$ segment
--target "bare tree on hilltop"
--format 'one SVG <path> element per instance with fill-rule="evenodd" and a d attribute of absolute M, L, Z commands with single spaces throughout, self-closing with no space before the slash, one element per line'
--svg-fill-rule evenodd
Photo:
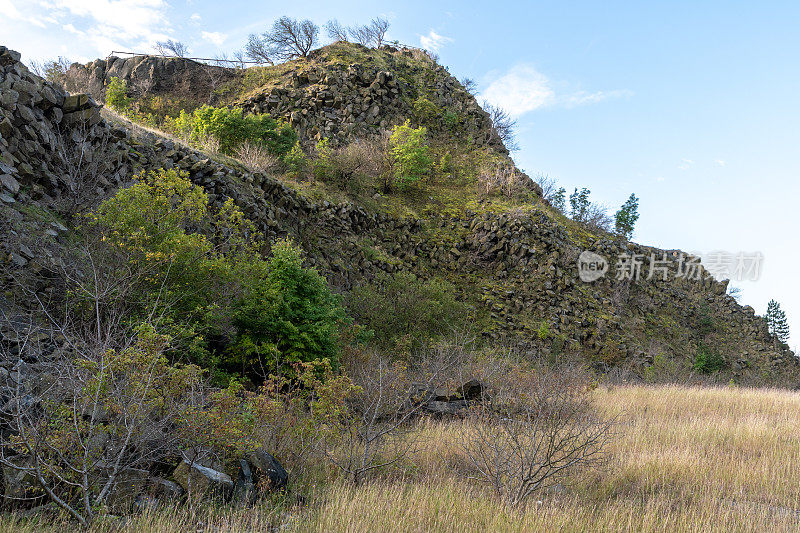
<path fill-rule="evenodd" d="M 156 48 L 159 54 L 166 56 L 167 55 L 172 55 L 183 58 L 187 56 L 189 52 L 188 47 L 182 42 L 169 39 L 165 41 L 158 41 L 156 44 Z"/>
<path fill-rule="evenodd" d="M 261 64 L 273 64 L 270 51 L 265 40 L 255 34 L 250 34 L 244 49 L 246 56 L 250 59 Z"/>
<path fill-rule="evenodd" d="M 364 46 L 378 48 L 385 43 L 385 36 L 390 24 L 385 18 L 379 17 L 374 19 L 368 24 L 352 27 L 347 30 L 354 41 Z"/>
<path fill-rule="evenodd" d="M 336 19 L 332 19 L 326 23 L 325 27 L 327 36 L 335 42 L 348 42 L 348 32 L 346 28 Z"/>
<path fill-rule="evenodd" d="M 514 151 L 519 150 L 519 146 L 516 140 L 516 122 L 507 111 L 484 100 L 483 107 L 490 116 L 493 128 L 504 144 L 509 151 Z"/>

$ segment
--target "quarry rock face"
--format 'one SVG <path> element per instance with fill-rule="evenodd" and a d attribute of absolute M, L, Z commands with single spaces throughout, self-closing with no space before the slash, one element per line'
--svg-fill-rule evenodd
<path fill-rule="evenodd" d="M 379 66 L 359 63 L 312 65 L 286 74 L 269 88 L 245 98 L 239 104 L 246 112 L 265 113 L 286 119 L 306 138 L 327 138 L 336 144 L 342 144 L 353 138 L 388 129 L 415 115 L 414 102 L 423 97 L 439 109 L 449 110 L 446 120 L 451 120 L 453 132 L 462 138 L 469 138 L 478 146 L 488 146 L 503 154 L 508 153 L 502 142 L 492 128 L 489 116 L 476 101 L 447 70 L 431 61 L 428 74 L 421 83 L 423 87 L 415 86 Z M 395 64 L 419 54 L 417 50 L 384 48 L 388 64 Z"/>
<path fill-rule="evenodd" d="M 622 366 L 636 373 L 663 358 L 690 360 L 694 344 L 674 340 L 687 334 L 705 314 L 717 321 L 720 350 L 738 375 L 794 373 L 798 362 L 790 350 L 769 336 L 764 321 L 725 293 L 727 285 L 704 275 L 697 279 L 643 279 L 633 282 L 609 274 L 591 283 L 581 281 L 576 260 L 585 249 L 614 261 L 619 254 L 661 255 L 667 252 L 610 237 L 576 237 L 559 222 L 541 212 L 528 214 L 466 212 L 460 215 L 442 215 L 429 220 L 398 218 L 349 202 L 312 201 L 271 176 L 232 168 L 209 158 L 184 145 L 147 132 L 134 134 L 104 119 L 96 102 L 85 94 L 69 94 L 29 72 L 15 52 L 0 47 L 0 208 L 3 212 L 2 243 L 3 280 L 9 288 L 11 274 L 39 283 L 41 292 L 50 290 L 39 274 L 58 265 L 59 247 L 67 228 L 54 217 L 32 216 L 33 209 L 68 219 L 73 211 L 93 206 L 132 180 L 137 171 L 170 167 L 186 171 L 192 181 L 204 188 L 214 204 L 232 198 L 268 239 L 290 236 L 305 244 L 309 263 L 317 267 L 334 287 L 345 291 L 382 273 L 410 270 L 424 279 L 433 275 L 454 279 L 478 279 L 460 297 L 473 304 L 489 324 L 481 333 L 487 339 L 509 339 L 524 350 L 582 349 L 600 371 Z M 323 82 L 337 91 L 320 97 L 332 102 L 351 85 L 388 94 L 400 84 L 386 71 L 370 72 L 347 65 L 334 73 L 311 70 L 298 77 L 297 85 Z"/>
<path fill-rule="evenodd" d="M 304 244 L 309 263 L 319 269 L 336 289 L 347 290 L 380 274 L 409 270 L 423 279 L 435 275 L 456 281 L 460 298 L 472 305 L 488 325 L 480 332 L 487 340 L 508 343 L 523 352 L 557 354 L 578 348 L 599 372 L 623 371 L 639 377 L 666 361 L 688 362 L 697 344 L 685 339 L 708 316 L 716 323 L 715 348 L 726 360 L 733 376 L 743 379 L 764 379 L 771 383 L 796 383 L 799 363 L 792 352 L 768 333 L 765 321 L 726 293 L 727 284 L 704 275 L 697 279 L 619 279 L 607 274 L 588 283 L 581 280 L 577 261 L 584 249 L 608 259 L 624 253 L 645 256 L 679 253 L 651 248 L 608 236 L 577 235 L 559 221 L 542 212 L 520 213 L 468 212 L 429 219 L 399 218 L 349 202 L 313 201 L 271 176 L 243 171 L 213 160 L 180 143 L 111 123 L 90 95 L 68 93 L 31 73 L 20 61 L 19 54 L 0 45 L 0 310 L 7 319 L 0 331 L 0 340 L 15 357 L 0 361 L 0 381 L 39 371 L 39 362 L 58 347 L 59 339 L 37 339 L 35 350 L 10 326 L 39 300 L 46 301 L 59 295 L 58 271 L 77 213 L 92 207 L 132 181 L 140 170 L 179 168 L 206 191 L 215 206 L 231 197 L 268 240 L 288 236 Z M 392 107 L 391 100 L 405 89 L 388 72 L 359 70 L 351 65 L 332 72 L 309 71 L 296 77 L 294 92 L 314 85 L 314 89 L 294 98 L 278 90 L 245 103 L 254 110 L 305 109 L 308 128 L 344 128 L 354 124 L 382 124 Z M 148 475 L 142 484 L 126 485 L 119 501 L 147 507 L 157 497 L 165 501 L 183 497 L 189 478 L 198 478 L 204 489 L 230 499 L 248 488 L 260 473 L 277 489 L 286 485 L 287 475 L 281 464 L 264 450 L 242 462 L 241 472 L 221 472 L 209 466 L 180 462 L 175 482 Z M 89 70 L 103 80 L 110 74 L 137 76 L 139 71 L 157 87 L 178 70 L 177 63 L 144 60 L 125 64 L 98 62 Z M 431 392 L 430 411 L 452 415 L 482 395 L 481 383 L 467 382 L 455 392 Z M 16 477 L 5 480 L 12 493 L 24 493 L 26 484 Z M 440 86 L 443 99 L 453 87 Z M 475 111 L 476 128 L 484 116 Z M 145 498 L 144 487 L 155 488 Z"/>
<path fill-rule="evenodd" d="M 144 95 L 169 93 L 205 103 L 212 103 L 212 93 L 218 86 L 239 76 L 236 70 L 213 65 L 209 65 L 188 59 L 150 55 L 146 56 L 119 57 L 113 56 L 104 59 L 99 59 L 84 65 L 76 63 L 71 66 L 67 75 L 68 89 L 86 92 L 99 101 L 104 101 L 106 87 L 114 77 L 125 82 L 132 92 L 140 96 Z"/>
<path fill-rule="evenodd" d="M 265 85 L 238 98 L 234 105 L 249 113 L 262 113 L 287 122 L 297 130 L 301 139 L 312 140 L 327 138 L 335 147 L 355 138 L 379 134 L 415 115 L 414 104 L 421 97 L 448 113 L 443 120 L 454 136 L 470 140 L 478 146 L 487 146 L 501 154 L 509 154 L 503 143 L 491 126 L 491 119 L 478 103 L 445 68 L 434 63 L 418 50 L 395 48 L 385 45 L 380 51 L 387 65 L 355 62 L 344 63 L 339 61 L 324 62 L 316 61 L 323 53 L 319 50 L 312 52 L 308 61 L 291 62 L 291 67 Z M 105 60 L 99 59 L 85 65 L 72 64 L 67 77 L 69 89 L 90 94 L 98 101 L 103 101 L 106 87 L 113 76 L 124 80 L 132 93 L 138 95 L 167 94 L 176 99 L 184 99 L 195 104 L 214 104 L 219 93 L 225 93 L 228 82 L 242 82 L 244 70 L 201 63 L 187 59 L 156 56 L 139 56 L 120 58 L 112 56 Z M 389 69 L 402 69 L 419 63 L 426 64 L 427 73 L 412 84 Z M 360 45 L 348 43 L 348 47 L 358 49 Z"/>

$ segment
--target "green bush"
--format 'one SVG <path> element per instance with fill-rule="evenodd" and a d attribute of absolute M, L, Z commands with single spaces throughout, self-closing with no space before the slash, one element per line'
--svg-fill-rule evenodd
<path fill-rule="evenodd" d="M 298 138 L 297 133 L 287 124 L 275 120 L 268 115 L 258 114 L 244 116 L 241 108 L 220 108 L 204 105 L 190 113 L 183 111 L 173 122 L 173 126 L 179 133 L 196 142 L 212 137 L 219 141 L 221 151 L 227 154 L 233 154 L 236 148 L 244 142 L 250 142 L 265 145 L 271 154 L 280 156 L 289 152 L 296 143 Z"/>
<path fill-rule="evenodd" d="M 115 110 L 121 112 L 125 112 L 130 105 L 131 100 L 127 95 L 127 86 L 124 80 L 121 80 L 117 77 L 111 77 L 109 83 L 106 88 L 105 104 Z"/>
<path fill-rule="evenodd" d="M 443 125 L 446 130 L 451 133 L 455 133 L 460 124 L 460 118 L 458 114 L 452 111 L 447 110 L 443 113 L 442 122 Z"/>
<path fill-rule="evenodd" d="M 286 166 L 286 170 L 291 174 L 296 175 L 301 174 L 306 169 L 308 162 L 307 158 L 298 140 L 283 157 L 283 161 Z"/>
<path fill-rule="evenodd" d="M 315 178 L 322 180 L 328 179 L 333 174 L 333 151 L 330 146 L 329 142 L 327 138 L 323 138 L 318 141 L 315 146 L 315 157 L 312 162 L 313 173 Z"/>
<path fill-rule="evenodd" d="M 395 182 L 401 187 L 405 187 L 422 179 L 428 175 L 431 169 L 432 161 L 430 154 L 430 149 L 426 142 L 427 129 L 424 127 L 412 128 L 408 120 L 404 124 L 393 128 L 389 141 L 394 170 Z"/>
<path fill-rule="evenodd" d="M 537 330 L 537 337 L 541 340 L 545 340 L 550 337 L 550 330 L 547 321 L 543 320 L 542 319 Z"/>
<path fill-rule="evenodd" d="M 420 96 L 413 104 L 413 111 L 415 122 L 419 125 L 433 126 L 435 123 L 441 112 L 440 108 L 426 98 Z"/>
<path fill-rule="evenodd" d="M 290 241 L 284 240 L 275 244 L 263 276 L 254 276 L 250 279 L 243 298 L 234 311 L 233 322 L 238 336 L 229 351 L 230 357 L 229 364 L 239 365 L 262 378 L 279 371 L 294 363 L 328 359 L 336 367 L 339 360 L 339 325 L 344 321 L 346 316 L 337 296 L 331 292 L 324 279 L 316 270 L 303 267 L 302 251 Z"/>
<path fill-rule="evenodd" d="M 262 242 L 253 225 L 229 199 L 217 209 L 212 209 L 203 188 L 192 184 L 181 171 L 161 170 L 142 174 L 133 186 L 119 191 L 90 215 L 90 226 L 98 228 L 102 244 L 112 252 L 96 256 L 114 276 L 121 275 L 119 296 L 132 320 L 150 315 L 159 316 L 162 327 L 174 340 L 174 356 L 209 368 L 219 377 L 237 373 L 257 380 L 286 369 L 283 364 L 327 358 L 336 366 L 339 353 L 338 326 L 345 318 L 344 310 L 316 270 L 303 267 L 300 249 L 284 240 L 273 246 L 271 258 L 264 260 L 260 252 Z"/>
<path fill-rule="evenodd" d="M 392 275 L 381 274 L 371 283 L 355 288 L 346 298 L 347 307 L 351 314 L 358 322 L 374 331 L 376 340 L 380 344 L 386 346 L 401 344 L 410 347 L 434 338 L 466 324 L 467 307 L 456 300 L 454 286 L 448 282 L 434 277 L 424 282 L 410 272 L 400 272 Z"/>
<path fill-rule="evenodd" d="M 704 374 L 709 374 L 717 372 L 725 368 L 727 364 L 724 358 L 717 352 L 704 345 L 700 345 L 700 346 L 693 362 L 694 371 Z"/>

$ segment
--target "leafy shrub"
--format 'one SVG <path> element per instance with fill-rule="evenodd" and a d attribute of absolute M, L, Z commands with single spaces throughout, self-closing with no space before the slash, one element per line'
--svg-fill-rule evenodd
<path fill-rule="evenodd" d="M 258 447 L 267 450 L 293 471 L 293 477 L 306 466 L 317 442 L 324 437 L 331 418 L 345 411 L 344 403 L 352 393 L 353 385 L 347 376 L 335 373 L 328 359 L 293 365 L 292 378 L 271 375 L 263 386 L 254 391 L 246 390 L 242 384 L 234 380 L 227 386 L 211 393 L 204 404 L 187 411 L 180 428 L 186 442 L 196 447 L 209 450 L 229 465 Z"/>
<path fill-rule="evenodd" d="M 465 323 L 467 312 L 466 306 L 456 300 L 454 287 L 449 282 L 435 278 L 425 281 L 408 272 L 400 272 L 390 276 L 385 274 L 378 276 L 373 284 L 363 285 L 354 289 L 346 298 L 348 308 L 354 318 L 360 323 L 373 330 L 379 343 L 387 346 L 398 343 L 410 347 L 431 339 Z"/>
<path fill-rule="evenodd" d="M 289 242 L 281 241 L 274 246 L 269 260 L 262 259 L 259 250 L 261 240 L 254 227 L 230 199 L 218 209 L 211 209 L 205 191 L 187 179 L 186 174 L 173 170 L 159 170 L 140 175 L 136 184 L 120 191 L 91 215 L 91 225 L 99 227 L 104 243 L 120 253 L 120 267 L 133 282 L 129 293 L 121 295 L 135 314 L 151 313 L 162 317 L 163 325 L 176 340 L 176 354 L 215 370 L 240 374 L 263 380 L 269 373 L 282 371 L 285 363 L 327 358 L 336 366 L 339 351 L 338 325 L 345 318 L 344 311 L 322 277 L 314 270 L 303 267 L 301 251 Z"/>
<path fill-rule="evenodd" d="M 432 164 L 429 147 L 426 142 L 427 129 L 423 127 L 415 128 L 411 127 L 410 122 L 406 121 L 403 125 L 395 126 L 389 139 L 390 151 L 393 161 L 395 182 L 400 186 L 404 187 L 423 179 L 430 171 Z"/>
<path fill-rule="evenodd" d="M 296 176 L 304 171 L 308 162 L 307 157 L 298 140 L 294 145 L 282 158 L 288 172 Z"/>
<path fill-rule="evenodd" d="M 701 344 L 693 362 L 694 371 L 704 374 L 709 374 L 717 372 L 725 368 L 728 365 L 722 355 L 706 346 Z"/>
<path fill-rule="evenodd" d="M 117 77 L 111 77 L 108 86 L 106 87 L 105 104 L 117 111 L 122 112 L 126 111 L 130 105 L 131 100 L 127 95 L 127 86 L 124 80 L 121 80 Z"/>
<path fill-rule="evenodd" d="M 447 131 L 451 132 L 455 132 L 460 124 L 460 118 L 458 114 L 452 111 L 446 110 L 443 114 L 442 118 L 442 122 Z"/>
<path fill-rule="evenodd" d="M 315 157 L 312 162 L 313 174 L 318 179 L 324 180 L 332 174 L 333 170 L 333 151 L 327 138 L 323 138 L 318 141 L 315 146 Z"/>
<path fill-rule="evenodd" d="M 434 125 L 437 118 L 441 112 L 440 108 L 428 99 L 420 96 L 413 104 L 413 111 L 415 122 L 419 125 L 423 125 L 430 126 Z"/>
<path fill-rule="evenodd" d="M 207 137 L 215 137 L 219 142 L 221 151 L 227 154 L 233 154 L 238 146 L 247 141 L 264 145 L 272 155 L 285 155 L 297 143 L 298 135 L 289 125 L 275 120 L 268 115 L 258 114 L 244 116 L 241 108 L 219 108 L 204 105 L 190 113 L 183 111 L 173 122 L 174 129 L 194 142 L 200 142 Z"/>
<path fill-rule="evenodd" d="M 125 253 L 140 279 L 136 301 L 146 302 L 156 300 L 183 316 L 190 314 L 205 302 L 212 300 L 217 294 L 217 284 L 210 279 L 226 279 L 230 265 L 225 260 L 225 253 L 230 257 L 246 249 L 253 227 L 230 200 L 219 210 L 211 213 L 207 196 L 202 187 L 192 184 L 184 172 L 172 169 L 146 172 L 139 175 L 134 185 L 119 191 L 110 199 L 102 203 L 89 220 L 102 231 L 106 241 Z M 213 242 L 207 235 L 218 231 L 229 233 L 224 249 Z"/>
<path fill-rule="evenodd" d="M 314 269 L 304 268 L 301 250 L 291 242 L 284 240 L 274 244 L 265 272 L 249 278 L 244 297 L 233 311 L 233 324 L 237 331 L 237 338 L 229 351 L 230 357 L 228 363 L 249 370 L 251 376 L 265 378 L 269 373 L 282 370 L 289 364 L 327 358 L 336 368 L 340 349 L 338 336 L 339 326 L 346 316 L 337 296 L 331 292 L 324 278 Z"/>
<path fill-rule="evenodd" d="M 550 337 L 550 330 L 547 321 L 543 320 L 542 319 L 537 330 L 537 337 L 541 340 L 545 340 Z"/>

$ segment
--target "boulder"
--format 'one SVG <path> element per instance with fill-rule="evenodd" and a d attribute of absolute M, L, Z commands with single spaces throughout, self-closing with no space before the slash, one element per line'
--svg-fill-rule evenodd
<path fill-rule="evenodd" d="M 481 400 L 484 392 L 484 387 L 482 383 L 476 379 L 472 379 L 463 384 L 458 390 L 464 400 L 471 401 Z"/>
<path fill-rule="evenodd" d="M 173 478 L 180 486 L 195 502 L 205 498 L 212 498 L 226 500 L 230 499 L 234 488 L 234 482 L 229 475 L 209 467 L 184 459 L 178 466 L 172 474 Z"/>
<path fill-rule="evenodd" d="M 250 464 L 244 459 L 240 459 L 240 467 L 238 476 L 233 488 L 233 501 L 241 505 L 252 505 L 256 501 L 258 493 Z"/>
<path fill-rule="evenodd" d="M 248 458 L 250 463 L 255 469 L 254 482 L 260 486 L 272 490 L 281 490 L 287 487 L 289 477 L 288 473 L 275 457 L 261 448 L 259 448 L 250 454 Z"/>

